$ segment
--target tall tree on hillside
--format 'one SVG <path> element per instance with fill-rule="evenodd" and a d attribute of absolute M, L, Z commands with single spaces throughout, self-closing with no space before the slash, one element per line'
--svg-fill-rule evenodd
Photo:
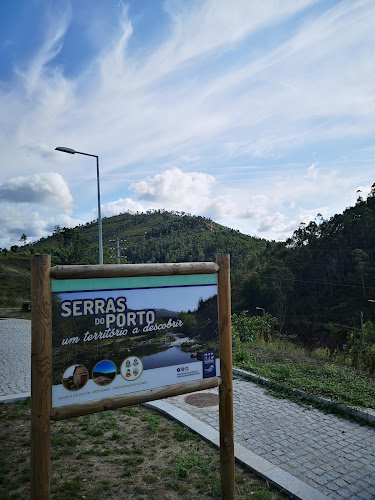
<path fill-rule="evenodd" d="M 355 268 L 356 274 L 360 276 L 362 286 L 363 296 L 366 297 L 366 290 L 365 286 L 364 277 L 367 273 L 370 266 L 369 261 L 369 257 L 366 252 L 360 249 L 355 249 L 352 253 L 353 259 L 355 264 Z"/>

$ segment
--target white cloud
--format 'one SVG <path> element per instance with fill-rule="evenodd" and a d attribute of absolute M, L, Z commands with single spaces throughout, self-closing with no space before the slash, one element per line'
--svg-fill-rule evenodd
<path fill-rule="evenodd" d="M 275 24 L 312 4 L 315 0 L 298 0 L 291 3 L 286 3 L 281 0 L 272 0 L 262 3 L 245 0 L 238 0 L 230 5 L 226 0 L 212 0 L 196 3 L 196 7 L 192 9 L 191 4 L 181 1 L 168 0 L 165 5 L 172 22 L 172 32 L 169 40 L 157 53 L 155 59 L 157 64 L 169 60 L 172 67 L 190 59 L 220 48 L 227 50 L 232 49 L 233 45 L 261 28 Z"/>
<path fill-rule="evenodd" d="M 315 180 L 317 179 L 318 172 L 316 168 L 316 166 L 314 163 L 308 167 L 307 171 L 306 178 L 309 178 Z"/>
<path fill-rule="evenodd" d="M 267 216 L 263 219 L 262 219 L 258 225 L 257 230 L 263 238 L 279 241 L 283 241 L 292 235 L 293 232 L 298 228 L 299 224 L 304 221 L 297 218 L 293 219 L 288 218 L 286 214 L 278 212 L 275 212 L 274 214 Z"/>
<path fill-rule="evenodd" d="M 202 207 L 198 212 L 214 220 L 225 220 L 229 217 L 236 217 L 238 212 L 238 208 L 235 201 L 230 194 L 214 196 L 214 193 L 211 193 L 211 200 L 205 208 Z"/>
<path fill-rule="evenodd" d="M 171 19 L 170 33 L 165 42 L 142 60 L 134 60 L 127 46 L 134 30 L 126 7 L 121 14 L 119 34 L 110 46 L 105 46 L 99 56 L 75 79 L 67 80 L 60 71 L 53 72 L 53 57 L 58 51 L 68 25 L 69 13 L 61 16 L 61 22 L 50 24 L 44 43 L 30 64 L 29 79 L 38 90 L 38 100 L 23 102 L 23 118 L 17 126 L 18 140 L 27 144 L 38 144 L 41 140 L 52 150 L 58 137 L 72 147 L 80 136 L 80 148 L 92 151 L 99 147 L 108 158 L 107 168 L 113 170 L 135 161 L 143 161 L 165 155 L 192 156 L 215 149 L 222 152 L 233 156 L 249 153 L 256 157 L 266 157 L 326 137 L 337 137 L 373 131 L 371 79 L 373 51 L 362 50 L 347 64 L 347 50 L 353 51 L 363 41 L 373 40 L 371 22 L 371 3 L 353 2 L 336 5 L 319 16 L 307 20 L 280 45 L 267 50 L 247 51 L 237 59 L 235 49 L 250 36 L 284 20 L 314 2 L 306 1 L 287 3 L 276 0 L 261 5 L 245 0 L 229 4 L 224 1 L 210 1 L 194 4 L 180 2 L 167 4 Z M 227 52 L 233 52 L 234 68 L 227 60 L 224 66 L 217 68 L 211 61 Z M 210 69 L 205 78 L 199 75 L 208 62 Z M 319 77 L 313 77 L 315 65 L 319 65 Z M 4 101 L 12 96 L 15 91 L 4 95 Z M 11 108 L 6 116 L 13 115 Z"/>
<path fill-rule="evenodd" d="M 327 206 L 317 206 L 310 210 L 301 209 L 297 217 L 298 225 L 302 222 L 306 223 L 307 224 L 311 221 L 317 220 L 316 219 L 318 214 L 321 214 L 324 219 L 324 215 L 327 211 Z M 296 229 L 297 227 L 293 228 Z"/>
<path fill-rule="evenodd" d="M 252 195 L 244 210 L 240 212 L 239 217 L 246 219 L 255 219 L 263 215 L 267 212 L 267 208 L 270 204 L 270 201 L 267 196 L 261 195 Z"/>
<path fill-rule="evenodd" d="M 12 177 L 0 184 L 0 247 L 8 247 L 19 242 L 19 236 L 24 232 L 32 242 L 51 233 L 55 225 L 72 227 L 84 222 L 78 218 L 73 218 L 69 215 L 73 209 L 73 199 L 68 186 L 66 182 L 60 174 L 52 172 L 25 176 Z"/>
<path fill-rule="evenodd" d="M 0 184 L 0 199 L 15 203 L 32 203 L 39 206 L 44 210 L 50 207 L 63 207 L 68 209 L 72 207 L 73 200 L 66 182 L 60 174 L 56 173 L 46 173 L 44 174 L 36 174 L 29 176 L 25 176 L 13 177 Z"/>
<path fill-rule="evenodd" d="M 68 214 L 64 213 L 57 214 L 53 216 L 44 213 L 42 214 L 32 208 L 32 205 L 28 203 L 2 203 L 0 206 L 0 248 L 6 247 L 8 248 L 12 245 L 20 245 L 19 238 L 24 232 L 27 236 L 29 242 L 36 241 L 53 233 L 56 224 L 61 227 L 75 227 L 86 222 L 87 219 L 84 220 L 70 217 Z"/>
<path fill-rule="evenodd" d="M 132 183 L 130 187 L 134 192 L 138 199 L 146 201 L 157 202 L 167 207 L 171 207 L 177 204 L 187 208 L 193 208 L 199 205 L 206 205 L 210 192 L 215 180 L 212 175 L 196 172 L 183 173 L 179 168 L 174 168 L 166 171 L 151 178 L 146 181 L 141 181 L 136 183 Z"/>
<path fill-rule="evenodd" d="M 129 211 L 133 212 L 137 212 L 137 211 L 141 212 L 145 210 L 144 206 L 140 203 L 135 201 L 130 198 L 123 199 L 121 198 L 117 200 L 103 205 L 102 204 L 101 210 L 102 216 L 106 217 L 110 217 L 122 213 Z M 94 216 L 97 217 L 97 212 Z"/>
<path fill-rule="evenodd" d="M 79 225 L 82 225 L 87 222 L 87 219 L 83 219 L 73 218 L 68 214 L 64 213 L 61 213 L 49 218 L 46 222 L 46 229 L 50 235 L 53 232 L 56 226 L 60 226 L 60 228 L 66 227 L 69 228 L 75 227 Z"/>
<path fill-rule="evenodd" d="M 89 213 L 95 199 L 87 182 L 88 162 L 53 152 L 58 144 L 101 155 L 103 215 L 153 208 L 177 209 L 208 215 L 249 232 L 262 231 L 263 235 L 285 234 L 292 223 L 298 224 L 301 214 L 312 213 L 316 207 L 327 207 L 325 217 L 355 201 L 355 186 L 371 184 L 360 168 L 349 173 L 337 167 L 323 168 L 321 158 L 328 144 L 343 145 L 336 155 L 345 155 L 345 143 L 360 137 L 364 146 L 375 131 L 375 101 L 373 97 L 373 69 L 375 65 L 375 4 L 370 0 L 353 0 L 327 4 L 312 0 L 286 1 L 214 0 L 188 2 L 174 0 L 165 2 L 170 24 L 163 27 L 164 41 L 146 51 L 133 49 L 132 43 L 138 25 L 129 18 L 131 10 L 118 3 L 120 23 L 104 36 L 100 49 L 79 73 L 68 76 L 54 61 L 69 33 L 76 6 L 63 10 L 53 4 L 45 25 L 44 39 L 26 66 L 14 62 L 17 69 L 12 82 L 0 82 L 0 146 L 4 179 L 0 187 L 1 200 L 24 204 L 24 221 L 34 209 L 39 233 L 60 217 L 67 225 Z M 313 146 L 318 152 L 316 157 L 306 153 L 306 160 L 288 171 L 267 167 L 266 161 L 254 191 L 254 176 L 241 177 L 236 187 L 223 181 L 232 175 L 228 166 L 240 158 L 247 164 L 252 158 L 281 159 L 286 155 Z M 46 209 L 53 211 L 46 223 L 39 215 Z M 57 172 L 61 167 L 73 193 Z M 123 174 L 123 190 L 116 181 Z M 130 178 L 134 199 L 128 192 Z"/>
<path fill-rule="evenodd" d="M 18 74 L 24 81 L 26 89 L 28 95 L 39 89 L 40 82 L 44 75 L 42 74 L 46 71 L 48 63 L 52 61 L 60 51 L 62 46 L 62 40 L 70 23 L 71 15 L 71 9 L 69 5 L 65 11 L 60 10 L 56 12 L 51 11 L 46 13 L 48 19 L 46 36 L 41 46 L 25 70 L 19 68 L 15 69 Z M 59 73 L 58 68 L 49 72 L 48 76 L 54 78 L 56 72 Z"/>
<path fill-rule="evenodd" d="M 16 206 L 12 204 L 2 203 L 0 211 L 0 247 L 8 247 L 14 244 L 19 244 L 19 237 L 24 233 L 31 239 L 40 238 L 44 233 L 46 229 L 46 222 L 37 211 L 28 209 L 28 206 Z"/>
<path fill-rule="evenodd" d="M 268 216 L 264 217 L 264 218 L 258 226 L 258 230 L 260 233 L 272 230 L 276 230 L 279 233 L 280 229 L 285 227 L 284 220 L 285 222 L 285 215 L 280 213 L 281 212 L 277 212 L 272 215 L 273 216 Z"/>

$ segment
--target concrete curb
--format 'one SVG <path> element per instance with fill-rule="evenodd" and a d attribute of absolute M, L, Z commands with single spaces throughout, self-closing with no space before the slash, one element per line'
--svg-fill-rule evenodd
<path fill-rule="evenodd" d="M 311 395 L 303 391 L 295 389 L 289 389 L 295 394 L 309 401 L 316 403 L 322 404 L 328 407 L 332 407 L 352 417 L 360 419 L 373 426 L 375 425 L 375 413 L 370 410 L 362 410 L 348 407 L 342 404 L 336 403 L 328 399 Z M 244 370 L 236 368 L 233 368 L 233 374 L 239 376 L 249 379 L 253 382 L 269 386 L 275 386 L 279 388 L 285 388 L 282 384 L 278 383 Z"/>
<path fill-rule="evenodd" d="M 267 481 L 278 489 L 287 494 L 292 498 L 299 500 L 323 500 L 327 498 L 324 494 L 295 477 L 239 444 L 235 442 L 234 447 L 235 458 L 242 464 L 256 474 Z M 220 446 L 220 439 L 219 432 L 210 426 L 192 416 L 186 412 L 164 401 L 154 401 L 156 402 L 144 403 L 143 406 L 156 410 L 171 417 L 172 419 L 189 428 L 206 440 L 218 447 Z"/>
<path fill-rule="evenodd" d="M 13 403 L 18 401 L 23 400 L 30 398 L 31 395 L 30 392 L 26 392 L 24 393 L 20 393 L 12 395 L 10 395 L 0 396 L 0 404 L 3 403 Z"/>

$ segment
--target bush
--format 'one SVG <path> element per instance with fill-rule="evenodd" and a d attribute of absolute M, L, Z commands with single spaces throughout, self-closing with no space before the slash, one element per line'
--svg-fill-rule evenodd
<path fill-rule="evenodd" d="M 344 358 L 348 359 L 353 367 L 357 369 L 362 369 L 371 373 L 374 373 L 375 369 L 375 325 L 370 320 L 363 325 L 363 330 L 357 330 L 350 333 L 347 341 L 343 348 L 342 353 Z M 337 357 L 341 357 L 339 353 Z"/>
<path fill-rule="evenodd" d="M 235 314 L 232 315 L 232 335 L 234 339 L 238 339 L 242 342 L 252 342 L 255 338 L 255 334 L 253 326 L 251 320 L 253 319 L 246 316 L 247 311 L 242 311 L 239 315 Z"/>
<path fill-rule="evenodd" d="M 242 311 L 239 315 L 235 314 L 232 315 L 232 335 L 235 343 L 237 339 L 242 342 L 252 342 L 257 339 L 262 339 L 267 341 L 271 339 L 272 335 L 279 333 L 277 319 L 268 313 L 262 316 L 257 316 L 249 317 L 246 315 L 248 311 Z"/>

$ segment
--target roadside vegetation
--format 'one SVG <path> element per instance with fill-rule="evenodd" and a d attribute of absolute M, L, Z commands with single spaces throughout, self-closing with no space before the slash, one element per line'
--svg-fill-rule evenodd
<path fill-rule="evenodd" d="M 31 269 L 30 255 L 15 255 L 10 252 L 8 252 L 5 256 L 3 251 L 0 260 L 0 316 L 4 316 L 3 308 L 20 308 L 21 302 L 24 300 L 30 300 L 30 291 Z"/>
<path fill-rule="evenodd" d="M 114 238 L 126 240 L 126 255 L 121 258 L 122 263 L 213 261 L 216 253 L 230 252 L 233 318 L 233 365 L 281 384 L 286 390 L 278 395 L 291 397 L 293 388 L 349 406 L 375 409 L 375 183 L 367 199 L 358 198 L 356 205 L 325 221 L 320 214 L 307 225 L 303 223 L 284 244 L 248 236 L 216 224 L 212 220 L 183 213 L 159 211 L 120 214 L 103 220 L 104 260 L 107 264 L 115 262 Z M 52 475 L 51 486 L 52 498 L 61 499 L 142 498 L 146 499 L 219 498 L 219 452 L 181 426 L 142 407 L 133 407 L 52 424 Z M 97 225 L 94 221 L 73 229 L 56 226 L 53 235 L 28 244 L 25 233 L 20 238 L 21 245 L 0 250 L 0 317 L 30 319 L 30 312 L 21 312 L 21 302 L 30 299 L 30 256 L 37 253 L 50 253 L 53 264 L 97 264 Z M 30 442 L 29 403 L 0 405 L 0 500 L 29 497 L 29 448 Z M 275 499 L 283 496 L 238 466 L 236 470 L 237 499 Z M 264 315 L 252 316 L 260 309 Z"/>
<path fill-rule="evenodd" d="M 81 417 L 51 424 L 51 498 L 59 500 L 71 500 L 82 499 L 89 500 L 126 499 L 163 500 L 220 498 L 220 474 L 219 451 L 184 427 L 154 411 L 141 406 L 136 406 Z M 0 500 L 30 498 L 30 413 L 29 400 L 17 403 L 0 405 Z M 280 500 L 286 497 L 241 466 L 236 466 L 236 498 L 244 500 Z"/>
<path fill-rule="evenodd" d="M 20 310 L 20 306 L 18 307 L 0 307 L 0 320 L 1 318 L 5 318 L 22 319 L 31 320 L 31 312 L 29 311 L 25 312 Z"/>
<path fill-rule="evenodd" d="M 375 320 L 375 183 L 366 198 L 359 197 L 354 205 L 328 219 L 319 214 L 307 224 L 302 223 L 284 243 L 252 237 L 216 223 L 208 218 L 193 216 L 185 212 L 150 210 L 145 213 L 128 212 L 103 219 L 103 240 L 104 262 L 108 264 L 117 261 L 115 242 L 118 237 L 127 246 L 120 251 L 120 263 L 133 263 L 214 261 L 217 253 L 225 252 L 231 255 L 231 292 L 233 312 L 238 314 L 243 310 L 249 310 L 252 316 L 260 308 L 275 316 L 283 334 L 293 335 L 298 343 L 311 351 L 318 347 L 327 347 L 331 354 L 347 345 L 351 331 L 361 332 L 362 323 Z M 30 290 L 30 256 L 37 253 L 50 254 L 52 265 L 96 264 L 98 260 L 97 223 L 93 221 L 73 228 L 55 226 L 54 233 L 35 242 L 29 241 L 26 234 L 22 234 L 17 245 L 0 249 L 0 306 L 12 306 L 11 301 L 28 299 Z M 360 368 L 361 352 L 355 367 L 355 356 L 361 346 L 352 344 L 353 367 Z"/>
<path fill-rule="evenodd" d="M 375 375 L 374 371 L 375 353 L 375 325 L 370 321 L 365 323 L 363 331 L 352 330 L 345 345 L 332 351 L 323 347 L 309 350 L 296 344 L 296 337 L 281 335 L 276 318 L 267 313 L 263 316 L 248 316 L 246 310 L 238 314 L 232 314 L 233 365 L 282 385 L 287 391 L 295 389 L 303 391 L 311 395 L 327 398 L 337 403 L 349 406 L 375 409 Z M 6 318 L 31 319 L 31 312 L 22 312 L 18 306 L 17 308 L 0 308 L 0 317 Z M 217 349 L 216 343 L 212 348 Z"/>
<path fill-rule="evenodd" d="M 341 348 L 331 353 L 327 348 L 318 348 L 309 351 L 296 345 L 292 338 L 282 335 L 279 331 L 276 318 L 266 313 L 264 316 L 248 317 L 245 311 L 238 315 L 234 314 L 232 318 L 233 332 L 233 365 L 280 384 L 287 389 L 298 389 L 312 395 L 330 399 L 334 402 L 354 407 L 370 408 L 375 409 L 375 378 L 374 374 L 375 342 L 374 325 L 370 322 L 366 323 L 363 332 L 354 331 L 349 335 L 347 343 Z"/>

